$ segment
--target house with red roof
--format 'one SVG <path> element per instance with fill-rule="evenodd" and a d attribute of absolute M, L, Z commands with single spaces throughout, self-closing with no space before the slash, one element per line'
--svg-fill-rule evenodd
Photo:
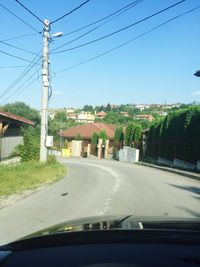
<path fill-rule="evenodd" d="M 98 117 L 102 119 L 106 116 L 106 112 L 102 111 L 100 112 L 99 112 L 95 115 Z"/>
<path fill-rule="evenodd" d="M 116 125 L 101 123 L 88 123 L 86 124 L 80 125 L 73 127 L 67 129 L 62 131 L 62 133 L 59 133 L 64 139 L 71 140 L 75 139 L 77 136 L 81 136 L 83 139 L 84 140 L 90 142 L 92 138 L 92 136 L 94 132 L 99 133 L 102 131 L 106 131 L 107 136 L 109 140 L 113 140 L 116 127 Z"/>
<path fill-rule="evenodd" d="M 5 158 L 9 157 L 14 150 L 16 145 L 23 143 L 23 137 L 21 133 L 21 128 L 28 125 L 34 126 L 34 122 L 25 118 L 8 112 L 0 111 L 0 140 L 1 144 L 0 155 L 0 160 L 4 158 Z"/>
<path fill-rule="evenodd" d="M 113 140 L 116 128 L 116 125 L 101 123 L 85 123 L 87 124 L 80 125 L 66 129 L 59 133 L 62 139 L 62 143 L 67 140 L 73 156 L 73 146 L 74 142 L 81 142 L 82 149 L 81 147 L 79 152 L 79 154 L 82 155 L 87 152 L 89 154 L 88 150 L 90 146 L 91 148 L 91 142 L 93 134 L 96 133 L 100 134 L 100 132 L 105 131 L 107 136 L 107 142 L 106 149 L 107 152 L 112 154 Z M 74 141 L 78 138 L 76 137 L 81 137 L 82 141 Z M 102 145 L 103 150 L 105 150 L 105 148 L 103 144 Z"/>

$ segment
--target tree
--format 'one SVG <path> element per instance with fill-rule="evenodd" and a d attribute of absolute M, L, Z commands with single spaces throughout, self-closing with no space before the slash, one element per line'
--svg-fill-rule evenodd
<path fill-rule="evenodd" d="M 83 140 L 83 138 L 80 134 L 76 134 L 78 135 L 74 138 L 74 140 L 81 141 Z"/>
<path fill-rule="evenodd" d="M 116 160 L 117 151 L 119 151 L 122 147 L 123 149 L 124 137 L 123 127 L 117 127 L 115 131 L 113 142 L 113 156 Z"/>
<path fill-rule="evenodd" d="M 93 112 L 94 110 L 92 105 L 86 105 L 83 107 L 83 111 L 88 112 L 86 111 L 90 112 Z"/>
<path fill-rule="evenodd" d="M 102 142 L 104 145 L 107 139 L 107 134 L 105 130 L 104 130 L 100 132 L 99 137 L 101 140 L 102 138 Z"/>
<path fill-rule="evenodd" d="M 164 120 L 153 124 L 150 128 L 148 135 L 147 144 L 147 155 L 156 158 L 160 156 L 169 160 L 174 160 L 174 158 L 177 158 L 187 162 L 190 162 L 195 164 L 200 157 L 200 107 L 196 106 L 189 106 L 182 109 L 172 111 L 166 116 Z"/>
<path fill-rule="evenodd" d="M 22 102 L 13 102 L 15 103 L 10 103 L 3 106 L 1 108 L 2 111 L 9 112 L 19 116 L 21 116 L 27 119 L 31 120 L 36 123 L 34 124 L 39 124 L 40 122 L 40 120 L 39 111 L 29 106 Z"/>
<path fill-rule="evenodd" d="M 109 102 L 106 107 L 106 111 L 111 111 L 111 106 Z"/>
<path fill-rule="evenodd" d="M 95 132 L 94 132 L 92 136 L 91 144 L 93 145 L 97 145 L 98 144 L 99 134 Z"/>
<path fill-rule="evenodd" d="M 29 127 L 27 128 L 22 128 L 22 132 L 23 138 L 24 143 L 19 145 L 16 147 L 16 151 L 18 151 L 21 158 L 21 161 L 37 161 L 39 160 L 40 144 L 40 135 L 38 129 L 38 128 Z"/>
<path fill-rule="evenodd" d="M 125 137 L 125 144 L 128 146 L 134 147 L 138 147 L 141 136 L 142 130 L 142 126 L 134 122 L 130 123 L 129 123 L 126 128 Z"/>
<path fill-rule="evenodd" d="M 70 127 L 76 126 L 78 124 L 72 119 L 68 119 L 65 113 L 66 112 L 59 112 L 54 116 L 53 120 L 49 120 L 48 126 L 49 134 L 50 136 L 51 134 L 54 138 L 54 140 L 55 146 L 59 144 L 59 140 L 60 138 L 58 133 L 65 129 L 69 128 Z"/>
<path fill-rule="evenodd" d="M 128 146 L 130 145 L 130 137 L 132 128 L 132 124 L 130 123 L 129 122 L 126 128 L 125 135 L 125 145 Z"/>
<path fill-rule="evenodd" d="M 113 141 L 115 146 L 118 146 L 116 147 L 121 148 L 123 145 L 124 140 L 124 136 L 123 127 L 117 127 L 115 131 L 114 137 Z"/>

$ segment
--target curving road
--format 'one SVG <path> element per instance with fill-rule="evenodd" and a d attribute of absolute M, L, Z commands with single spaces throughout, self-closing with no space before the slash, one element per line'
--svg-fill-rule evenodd
<path fill-rule="evenodd" d="M 154 169 L 148 167 L 117 162 L 110 160 L 76 159 L 65 159 L 61 158 L 60 161 L 67 165 L 69 170 L 67 176 L 62 180 L 15 203 L 0 210 L 0 244 L 4 244 L 43 228 L 66 220 L 90 216 L 107 215 L 122 215 L 133 214 L 137 216 L 156 216 L 191 217 L 200 218 L 200 182 L 198 181 L 160 170 Z"/>

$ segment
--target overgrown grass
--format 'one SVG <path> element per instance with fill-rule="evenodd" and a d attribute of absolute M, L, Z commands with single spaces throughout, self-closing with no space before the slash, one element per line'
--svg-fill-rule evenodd
<path fill-rule="evenodd" d="M 56 161 L 51 161 L 46 163 L 30 162 L 24 162 L 18 165 L 12 166 L 0 166 L 0 196 L 7 196 L 13 194 L 20 193 L 26 190 L 35 189 L 39 187 L 51 184 L 63 178 L 67 171 L 65 167 L 60 163 Z"/>

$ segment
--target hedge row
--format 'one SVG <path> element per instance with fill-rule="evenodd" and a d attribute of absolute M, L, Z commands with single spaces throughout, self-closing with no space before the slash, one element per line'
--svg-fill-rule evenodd
<path fill-rule="evenodd" d="M 187 162 L 196 163 L 197 160 L 200 160 L 200 107 L 196 106 L 197 107 L 191 107 L 177 111 L 171 112 L 166 116 L 164 120 L 153 124 L 150 128 L 148 135 L 146 155 L 150 157 L 156 158 L 159 156 L 167 159 L 172 160 L 176 158 L 183 160 Z"/>

